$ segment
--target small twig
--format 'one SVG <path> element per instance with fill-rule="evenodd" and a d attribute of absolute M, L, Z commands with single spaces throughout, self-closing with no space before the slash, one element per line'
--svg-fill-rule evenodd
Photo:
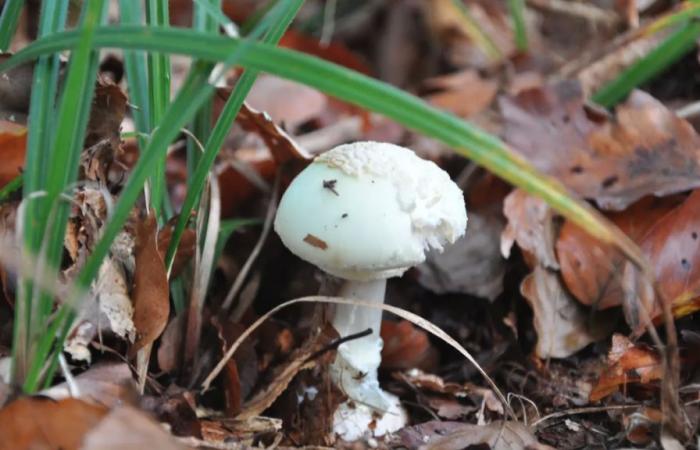
<path fill-rule="evenodd" d="M 342 337 L 336 339 L 327 345 L 323 348 L 315 352 L 304 360 L 304 364 L 318 358 L 323 354 L 336 349 L 342 344 L 346 342 L 358 339 L 372 334 L 373 329 L 369 328 L 368 329 Z"/>

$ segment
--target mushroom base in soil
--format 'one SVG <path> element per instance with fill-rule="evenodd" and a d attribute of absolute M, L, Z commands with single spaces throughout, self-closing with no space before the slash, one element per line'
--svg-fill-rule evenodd
<path fill-rule="evenodd" d="M 338 296 L 365 302 L 383 303 L 387 278 L 400 276 L 411 267 L 424 262 L 426 249 L 440 250 L 463 235 L 466 229 L 467 217 L 462 192 L 435 163 L 418 158 L 411 150 L 391 144 L 372 142 L 358 142 L 337 147 L 319 156 L 293 180 L 280 201 L 274 226 L 283 243 L 295 254 L 330 274 L 345 280 Z M 350 441 L 365 437 L 378 437 L 401 428 L 406 424 L 406 415 L 396 397 L 381 390 L 377 378 L 377 371 L 381 361 L 382 342 L 379 336 L 382 313 L 381 309 L 347 305 L 337 305 L 332 324 L 342 337 L 371 329 L 373 334 L 341 344 L 330 372 L 338 388 L 348 396 L 348 401 L 340 406 L 334 415 L 334 432 L 342 439 Z"/>
<path fill-rule="evenodd" d="M 348 336 L 368 329 L 372 330 L 371 334 L 345 342 L 338 347 L 336 359 L 331 366 L 331 376 L 334 383 L 353 402 L 344 402 L 334 413 L 334 432 L 344 440 L 351 441 L 361 438 L 369 429 L 373 428 L 373 436 L 379 436 L 398 430 L 406 424 L 407 418 L 398 398 L 380 388 L 377 375 L 381 360 L 382 340 L 379 334 L 382 317 L 382 310 L 359 305 L 338 304 L 335 308 L 332 324 L 340 336 Z M 383 304 L 386 285 L 386 279 L 363 281 L 348 281 L 344 283 L 337 295 L 346 299 L 374 303 L 378 305 Z"/>

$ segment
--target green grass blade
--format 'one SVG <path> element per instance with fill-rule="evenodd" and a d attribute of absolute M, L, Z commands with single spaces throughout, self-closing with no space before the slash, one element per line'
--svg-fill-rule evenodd
<path fill-rule="evenodd" d="M 186 226 L 188 217 L 194 209 L 206 183 L 206 178 L 243 102 L 251 89 L 258 74 L 255 70 L 248 69 L 244 72 L 226 103 L 209 138 L 206 143 L 204 152 L 191 178 L 180 216 L 173 233 L 165 260 L 166 267 L 170 268 L 174 259 L 175 252 Z M 303 4 L 303 0 L 292 0 L 287 2 L 284 9 L 280 10 L 279 17 L 274 20 L 274 24 L 264 38 L 263 42 L 277 44 Z M 268 17 L 274 17 L 275 12 L 273 7 Z"/>
<path fill-rule="evenodd" d="M 526 52 L 528 49 L 528 42 L 526 26 L 524 17 L 525 15 L 525 7 L 524 0 L 508 0 L 508 5 L 513 23 L 516 47 L 519 52 Z"/>
<path fill-rule="evenodd" d="M 8 183 L 0 189 L 0 203 L 8 199 L 10 195 L 21 188 L 23 184 L 23 175 L 19 175 L 13 179 Z"/>
<path fill-rule="evenodd" d="M 149 99 L 150 123 L 153 128 L 160 123 L 170 100 L 170 66 L 169 57 L 165 54 L 149 53 L 147 57 L 149 77 Z M 165 177 L 165 154 L 159 161 L 150 178 L 150 205 L 155 211 L 157 217 L 164 218 L 163 209 L 165 205 L 166 188 Z M 169 22 L 168 0 L 146 0 L 146 23 L 153 27 L 167 27 Z"/>
<path fill-rule="evenodd" d="M 700 36 L 700 21 L 691 21 L 678 30 L 674 32 L 645 57 L 637 61 L 612 81 L 604 86 L 591 97 L 593 101 L 605 107 L 611 107 L 628 95 L 633 89 L 657 75 L 696 47 L 696 41 Z"/>
<path fill-rule="evenodd" d="M 24 4 L 24 0 L 5 0 L 1 15 L 0 16 L 0 52 L 8 50 L 9 46 L 11 42 L 19 22 L 21 11 Z"/>
<path fill-rule="evenodd" d="M 127 51 L 124 55 L 125 68 L 128 84 L 129 101 L 136 129 L 139 134 L 139 142 L 140 148 L 144 148 L 146 143 L 145 139 L 141 136 L 148 135 L 151 129 L 150 120 L 150 111 L 148 87 L 148 70 L 143 52 Z M 121 23 L 125 25 L 138 25 L 142 24 L 142 13 L 140 3 L 132 0 L 120 0 L 120 11 Z"/>
<path fill-rule="evenodd" d="M 646 265 L 639 249 L 629 238 L 586 203 L 572 197 L 563 186 L 554 179 L 540 173 L 497 138 L 446 112 L 438 110 L 417 97 L 369 77 L 309 55 L 260 43 L 201 35 L 190 30 L 172 29 L 165 30 L 104 27 L 97 32 L 96 44 L 101 47 L 137 48 L 155 51 L 173 52 L 216 61 L 224 60 L 245 42 L 251 49 L 242 55 L 240 63 L 247 67 L 284 77 L 316 88 L 338 98 L 385 115 L 409 128 L 441 141 L 512 184 L 544 199 L 550 206 L 597 238 L 615 245 L 646 270 Z M 0 71 L 35 57 L 74 46 L 77 39 L 75 34 L 66 32 L 33 43 L 0 66 Z"/>
<path fill-rule="evenodd" d="M 106 10 L 104 0 L 93 0 L 85 6 L 84 18 L 80 30 L 80 41 L 71 56 L 63 89 L 57 110 L 57 117 L 50 149 L 46 185 L 46 196 L 40 200 L 46 206 L 38 215 L 40 227 L 44 228 L 45 252 L 44 256 L 49 271 L 59 268 L 70 205 L 59 198 L 77 179 L 80 158 L 91 105 L 97 71 L 97 52 L 92 48 L 95 31 L 105 15 Z M 44 293 L 38 297 L 40 304 L 31 306 L 30 329 L 39 336 L 45 332 L 46 321 L 53 307 L 53 295 Z M 32 359 L 30 368 L 23 386 L 24 392 L 33 392 L 37 389 L 42 369 L 47 356 L 37 349 L 36 353 L 30 354 Z"/>
<path fill-rule="evenodd" d="M 43 199 L 35 198 L 32 193 L 44 191 L 51 143 L 51 135 L 55 113 L 55 99 L 58 86 L 58 77 L 60 65 L 59 55 L 55 54 L 39 58 L 34 68 L 28 120 L 29 124 L 23 178 L 24 215 L 23 220 L 23 249 L 34 255 L 39 251 L 43 229 L 39 216 Z M 15 324 L 13 328 L 12 371 L 13 383 L 21 383 L 25 378 L 32 360 L 31 338 L 34 334 L 31 320 L 32 300 L 34 291 L 31 279 L 20 278 L 15 312 Z M 42 37 L 63 29 L 68 13 L 68 0 L 47 0 L 42 3 L 39 19 L 38 36 Z"/>

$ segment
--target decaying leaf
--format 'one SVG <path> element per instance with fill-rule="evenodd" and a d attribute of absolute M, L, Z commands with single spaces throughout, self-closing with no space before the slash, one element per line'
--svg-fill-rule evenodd
<path fill-rule="evenodd" d="M 125 363 L 102 363 L 94 366 L 74 378 L 73 387 L 77 388 L 80 399 L 111 408 L 135 400 L 136 386 L 129 366 Z M 64 382 L 41 392 L 41 395 L 57 400 L 65 399 L 72 396 L 68 384 Z"/>
<path fill-rule="evenodd" d="M 588 311 L 566 292 L 557 274 L 540 266 L 536 266 L 533 272 L 524 279 L 521 285 L 521 293 L 528 301 L 533 310 L 534 318 L 534 324 L 538 337 L 536 353 L 539 358 L 564 358 L 571 355 L 591 343 L 603 338 L 608 335 L 614 324 L 614 319 L 601 313 L 592 313 Z"/>
<path fill-rule="evenodd" d="M 84 305 L 78 318 L 64 346 L 64 350 L 71 354 L 72 358 L 89 362 L 91 358 L 88 344 L 98 335 L 115 334 L 121 338 L 133 342 L 136 331 L 132 317 L 134 311 L 129 295 L 124 271 L 121 265 L 112 258 L 107 258 L 100 267 L 97 279 L 93 284 L 92 290 L 94 300 L 88 302 Z"/>
<path fill-rule="evenodd" d="M 451 112 L 461 117 L 468 118 L 480 112 L 488 107 L 496 96 L 498 85 L 495 81 L 482 78 L 475 70 L 466 70 L 458 73 L 438 77 L 427 80 L 425 84 L 427 88 L 441 91 L 426 96 L 425 99 L 434 106 Z"/>
<path fill-rule="evenodd" d="M 0 187 L 4 186 L 17 176 L 19 175 L 24 163 L 27 139 L 27 128 L 16 123 L 4 120 L 0 120 L 0 156 L 2 163 L 0 166 Z"/>
<path fill-rule="evenodd" d="M 505 259 L 509 257 L 513 243 L 517 242 L 522 250 L 533 255 L 538 263 L 548 268 L 558 269 L 559 265 L 554 252 L 555 228 L 552 220 L 553 213 L 544 201 L 536 197 L 531 196 L 524 191 L 516 189 L 505 198 L 504 205 L 504 214 L 508 220 L 508 224 L 503 232 L 501 239 L 501 252 Z"/>
<path fill-rule="evenodd" d="M 595 200 L 602 208 L 620 210 L 637 200 L 649 194 L 660 196 L 683 191 L 700 186 L 700 138 L 688 122 L 679 118 L 651 96 L 640 91 L 633 92 L 625 103 L 618 107 L 614 118 L 601 111 L 586 106 L 577 82 L 562 82 L 551 87 L 527 90 L 512 98 L 501 97 L 500 104 L 505 123 L 504 136 L 507 142 L 542 172 L 556 177 L 577 194 L 585 198 Z"/>
<path fill-rule="evenodd" d="M 110 142 L 112 149 L 116 152 L 119 147 L 121 141 L 120 134 L 120 127 L 126 112 L 127 99 L 126 95 L 119 86 L 101 78 L 96 84 L 85 141 L 85 147 L 89 147 L 94 145 L 101 141 L 106 140 Z"/>
<path fill-rule="evenodd" d="M 293 132 L 302 124 L 320 116 L 327 105 L 327 97 L 319 91 L 299 83 L 264 74 L 258 77 L 246 99 L 250 106 L 258 111 L 265 111 L 276 122 L 282 124 Z"/>
<path fill-rule="evenodd" d="M 485 425 L 475 425 L 456 422 L 442 422 L 432 421 L 403 429 L 398 432 L 398 443 L 409 449 L 432 450 L 459 450 L 469 448 L 478 448 L 485 447 L 494 450 L 551 450 L 551 447 L 539 443 L 532 431 L 525 425 L 519 422 L 508 422 L 498 421 Z"/>
<path fill-rule="evenodd" d="M 446 248 L 442 253 L 434 252 L 429 252 L 426 258 L 426 262 L 418 266 L 419 275 L 418 280 L 420 284 L 434 292 L 441 294 L 446 293 L 464 293 L 493 300 L 502 292 L 506 264 L 500 252 L 499 241 L 504 225 L 501 217 L 483 215 L 478 212 L 470 212 L 469 219 L 468 231 L 464 237 Z"/>
<path fill-rule="evenodd" d="M 73 398 L 57 401 L 49 399 L 32 397 L 23 397 L 5 406 L 0 412 L 0 449 L 4 450 L 29 449 L 50 449 L 77 450 L 81 448 L 83 439 L 87 432 L 96 426 L 109 411 L 106 407 L 93 404 Z"/>
<path fill-rule="evenodd" d="M 142 411 L 129 406 L 119 406 L 111 411 L 93 428 L 85 435 L 81 450 L 120 450 L 137 449 L 185 450 L 187 447 L 179 443 L 159 424 Z"/>
<path fill-rule="evenodd" d="M 133 293 L 134 309 L 133 320 L 137 333 L 136 340 L 129 350 L 129 355 L 134 356 L 138 350 L 155 341 L 164 330 L 168 320 L 170 307 L 168 282 L 163 260 L 158 250 L 157 241 L 157 223 L 154 213 L 151 211 L 146 218 L 137 224 L 135 256 L 136 264 Z"/>
<path fill-rule="evenodd" d="M 612 338 L 612 345 L 608 357 L 608 367 L 601 375 L 596 385 L 591 392 L 589 398 L 591 402 L 598 401 L 616 392 L 623 386 L 629 383 L 638 383 L 645 384 L 662 379 L 664 372 L 660 355 L 652 349 L 641 344 L 635 344 L 623 335 L 615 334 Z"/>

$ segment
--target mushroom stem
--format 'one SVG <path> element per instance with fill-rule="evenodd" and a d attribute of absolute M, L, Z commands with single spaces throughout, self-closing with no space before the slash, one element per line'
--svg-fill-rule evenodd
<path fill-rule="evenodd" d="M 388 408 L 390 403 L 386 395 L 379 386 L 377 378 L 377 373 L 381 360 L 381 350 L 383 345 L 380 335 L 382 310 L 363 306 L 347 305 L 337 305 L 332 324 L 341 336 L 346 336 L 372 328 L 372 334 L 343 343 L 339 346 L 337 357 L 331 368 L 332 377 L 337 386 L 352 400 L 364 404 L 382 412 Z M 383 304 L 386 286 L 386 279 L 378 279 L 366 281 L 346 281 L 340 289 L 338 295 L 344 298 L 367 302 L 372 302 L 379 305 Z"/>

